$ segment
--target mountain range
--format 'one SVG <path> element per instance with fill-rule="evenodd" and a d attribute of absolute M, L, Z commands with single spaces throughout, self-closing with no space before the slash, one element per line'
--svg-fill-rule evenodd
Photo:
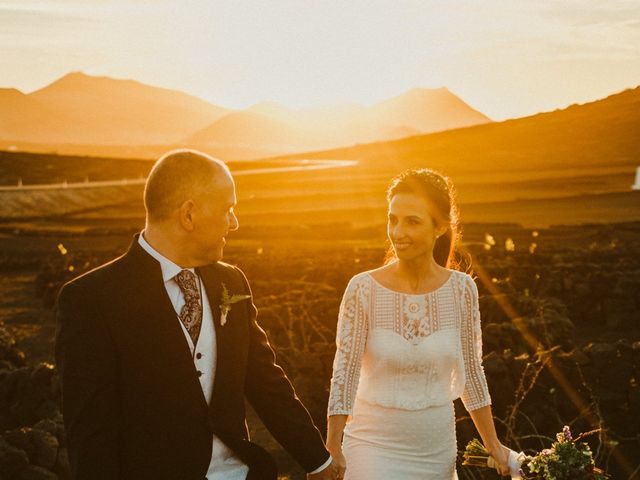
<path fill-rule="evenodd" d="M 156 156 L 156 152 L 170 147 L 185 146 L 200 148 L 225 159 L 251 158 L 379 141 L 491 122 L 489 118 L 471 107 L 446 88 L 430 89 L 415 89 L 371 106 L 343 104 L 332 107 L 299 109 L 295 110 L 273 102 L 260 103 L 245 110 L 231 110 L 178 91 L 146 85 L 136 81 L 91 76 L 75 71 L 28 95 L 15 89 L 0 89 L 0 146 L 41 151 L 58 151 L 62 153 L 101 154 L 118 155 L 118 153 Z"/>
<path fill-rule="evenodd" d="M 517 171 L 533 173 L 549 169 L 564 169 L 578 175 L 590 168 L 630 167 L 628 171 L 633 172 L 640 161 L 640 85 L 595 101 L 521 118 L 423 135 L 396 140 L 288 156 L 284 158 L 328 158 L 357 160 L 362 168 L 369 170 L 397 172 L 404 168 L 425 167 L 440 169 L 451 175 L 477 176 L 490 174 L 493 180 L 499 179 L 500 173 Z"/>

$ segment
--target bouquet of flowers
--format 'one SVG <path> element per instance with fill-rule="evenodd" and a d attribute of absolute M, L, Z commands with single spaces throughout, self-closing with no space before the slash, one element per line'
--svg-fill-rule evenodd
<path fill-rule="evenodd" d="M 592 454 L 588 444 L 580 441 L 585 437 L 598 432 L 600 430 L 594 430 L 580 435 L 574 439 L 568 426 L 565 426 L 562 431 L 556 435 L 557 441 L 552 444 L 551 448 L 544 449 L 533 456 L 527 456 L 522 453 L 510 452 L 510 467 L 513 459 L 517 461 L 520 465 L 519 471 L 515 472 L 512 466 L 512 478 L 527 480 L 533 479 L 546 480 L 606 480 L 610 478 L 608 474 L 595 466 Z M 463 465 L 496 468 L 496 463 L 479 440 L 473 439 L 465 448 Z"/>

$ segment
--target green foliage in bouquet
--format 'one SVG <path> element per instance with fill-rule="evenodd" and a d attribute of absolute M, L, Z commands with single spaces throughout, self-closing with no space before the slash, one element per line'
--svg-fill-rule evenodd
<path fill-rule="evenodd" d="M 522 467 L 525 479 L 562 480 L 605 480 L 611 477 L 595 466 L 591 450 L 588 444 L 580 441 L 583 437 L 598 432 L 596 430 L 582 434 L 574 440 L 568 426 L 565 426 L 562 432 L 557 434 L 557 441 L 552 444 L 551 448 L 542 450 L 533 457 L 529 457 Z"/>
<path fill-rule="evenodd" d="M 488 460 L 489 456 L 488 452 L 482 443 L 478 439 L 474 438 L 467 445 L 463 457 L 464 457 L 463 464 L 465 466 L 488 467 Z"/>
<path fill-rule="evenodd" d="M 580 435 L 574 440 L 568 426 L 565 426 L 562 431 L 556 435 L 557 441 L 552 444 L 551 448 L 545 449 L 532 456 L 526 456 L 521 453 L 518 462 L 521 466 L 520 473 L 522 480 L 606 480 L 611 477 L 600 469 L 596 467 L 591 450 L 588 444 L 580 441 L 585 437 L 600 432 L 595 430 Z M 477 439 L 472 439 L 465 448 L 463 465 L 467 466 L 495 468 L 495 462 L 489 455 L 483 444 Z"/>

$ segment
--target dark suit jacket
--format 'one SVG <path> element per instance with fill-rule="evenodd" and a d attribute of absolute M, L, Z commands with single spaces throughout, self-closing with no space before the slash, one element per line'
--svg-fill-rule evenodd
<path fill-rule="evenodd" d="M 198 269 L 210 301 L 216 331 L 217 361 L 212 402 L 207 406 L 189 348 L 163 282 L 160 265 L 139 246 L 136 238 L 127 253 L 111 262 L 75 279 L 64 286 L 58 298 L 58 326 L 55 356 L 62 377 L 63 411 L 73 478 L 79 480 L 204 479 L 210 460 L 213 433 L 250 466 L 249 479 L 275 479 L 277 472 L 272 458 L 262 449 L 248 440 L 244 401 L 246 397 L 272 434 L 308 472 L 317 468 L 329 458 L 321 437 L 282 370 L 275 362 L 275 357 L 264 332 L 256 322 L 257 310 L 250 299 L 233 305 L 224 326 L 220 326 L 220 299 L 223 282 L 232 294 L 250 294 L 248 283 L 240 269 L 220 262 Z"/>

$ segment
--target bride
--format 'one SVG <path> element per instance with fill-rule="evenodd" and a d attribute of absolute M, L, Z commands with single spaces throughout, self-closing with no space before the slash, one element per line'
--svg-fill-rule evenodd
<path fill-rule="evenodd" d="M 508 475 L 508 450 L 497 438 L 490 406 L 491 402 L 482 365 L 481 331 L 477 287 L 469 275 L 452 269 L 457 227 L 456 209 L 450 180 L 431 170 L 408 170 L 394 179 L 388 190 L 388 236 L 392 246 L 390 261 L 380 268 L 358 274 L 351 279 L 344 294 L 340 309 L 337 332 L 337 350 L 334 362 L 328 413 L 327 448 L 347 480 L 403 479 L 456 479 L 455 461 L 457 453 L 453 401 L 460 396 L 487 449 L 496 461 L 501 474 Z"/>

